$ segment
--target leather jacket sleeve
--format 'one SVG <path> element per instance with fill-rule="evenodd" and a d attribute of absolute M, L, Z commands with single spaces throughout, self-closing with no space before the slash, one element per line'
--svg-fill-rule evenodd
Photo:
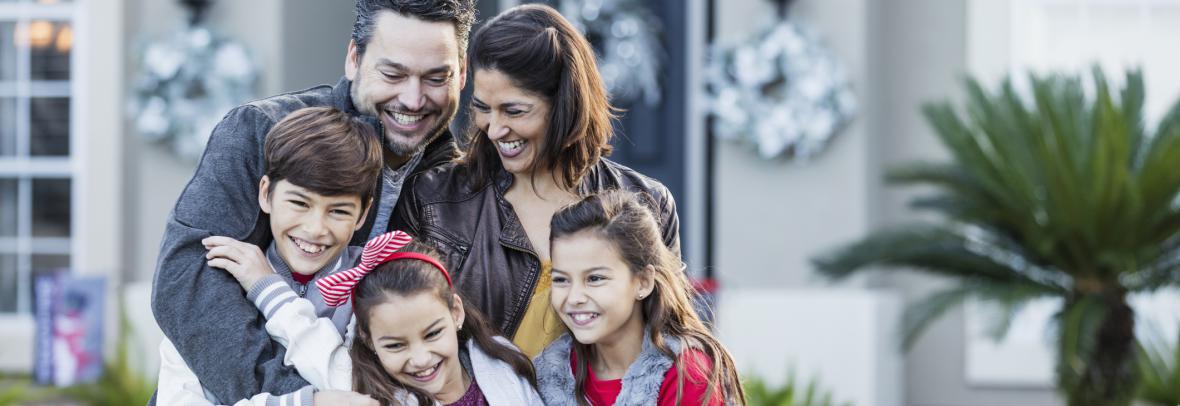
<path fill-rule="evenodd" d="M 659 195 L 653 190 L 652 196 L 662 201 L 656 209 L 657 216 L 660 216 L 663 241 L 666 246 L 678 257 L 683 259 L 681 251 L 680 238 L 680 224 L 675 200 L 667 189 L 663 189 Z"/>

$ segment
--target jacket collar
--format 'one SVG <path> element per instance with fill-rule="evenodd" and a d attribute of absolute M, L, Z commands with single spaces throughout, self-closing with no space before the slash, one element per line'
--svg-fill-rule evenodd
<path fill-rule="evenodd" d="M 504 196 L 515 181 L 514 175 L 501 166 L 493 176 L 492 183 L 496 190 L 497 202 L 500 207 L 499 211 L 503 217 L 499 237 L 500 243 L 527 251 L 536 252 L 510 204 Z M 601 158 L 596 164 L 591 166 L 582 177 L 578 190 L 578 196 L 587 196 L 599 191 L 612 189 L 617 187 L 618 181 L 607 183 L 607 177 L 601 176 L 604 172 L 605 158 Z"/>
<path fill-rule="evenodd" d="M 601 157 L 598 162 L 590 167 L 582 177 L 578 189 L 578 195 L 585 196 L 594 193 L 598 191 L 613 188 L 613 185 L 600 185 L 604 181 L 602 174 L 606 159 Z M 500 196 L 503 196 L 514 183 L 514 176 L 501 166 L 493 177 L 493 182 Z"/>
<path fill-rule="evenodd" d="M 348 80 L 345 76 L 341 76 L 337 83 L 332 87 L 332 103 L 334 108 L 358 116 L 363 115 L 354 107 L 351 95 L 351 89 L 352 81 Z"/>
<path fill-rule="evenodd" d="M 277 240 L 273 240 L 265 254 L 274 271 L 284 278 L 288 283 L 296 284 L 289 266 L 282 257 L 278 255 Z M 347 268 L 341 262 L 349 253 L 349 247 L 345 246 L 335 258 L 325 263 L 324 267 L 317 271 L 307 285 L 311 285 L 317 280 L 325 276 Z"/>
<path fill-rule="evenodd" d="M 465 346 L 466 351 L 462 351 L 460 361 L 464 361 L 463 353 L 467 354 L 464 366 L 475 380 L 480 382 L 480 389 L 490 405 L 506 404 L 505 405 L 539 406 L 543 405 L 532 384 L 522 377 L 518 375 L 511 365 L 492 356 L 484 351 L 473 338 L 468 340 Z M 508 347 L 515 348 L 505 337 L 495 336 L 494 340 Z"/>
<path fill-rule="evenodd" d="M 641 353 L 629 367 L 623 378 L 622 387 L 615 404 L 626 405 L 656 405 L 665 374 L 673 366 L 673 361 L 652 344 L 649 332 L 645 329 Z M 534 362 L 538 376 L 538 385 L 541 397 L 547 405 L 568 405 L 573 406 L 578 404 L 575 393 L 575 380 L 570 364 L 570 356 L 573 340 L 568 332 L 550 344 Z M 681 349 L 680 339 L 665 334 L 665 344 L 674 354 L 679 354 Z"/>

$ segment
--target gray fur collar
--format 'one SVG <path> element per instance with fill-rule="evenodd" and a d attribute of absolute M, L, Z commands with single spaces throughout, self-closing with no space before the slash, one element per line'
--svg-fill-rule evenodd
<path fill-rule="evenodd" d="M 575 381 L 570 365 L 570 354 L 573 340 L 568 332 L 549 345 L 533 362 L 537 373 L 539 393 L 547 406 L 577 406 L 575 391 Z M 673 360 L 664 355 L 651 343 L 650 334 L 645 330 L 642 352 L 628 369 L 622 381 L 622 387 L 615 405 L 656 405 L 665 374 L 673 364 Z M 665 343 L 674 353 L 680 354 L 681 344 L 678 338 L 665 335 Z"/>

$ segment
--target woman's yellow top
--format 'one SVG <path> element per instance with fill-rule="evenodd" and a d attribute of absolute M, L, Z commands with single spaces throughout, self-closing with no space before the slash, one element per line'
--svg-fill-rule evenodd
<path fill-rule="evenodd" d="M 537 356 L 551 342 L 561 335 L 566 329 L 557 314 L 550 305 L 550 277 L 552 265 L 549 261 L 544 261 L 533 293 L 530 299 L 524 315 L 513 339 L 513 343 L 525 354 L 531 359 Z"/>

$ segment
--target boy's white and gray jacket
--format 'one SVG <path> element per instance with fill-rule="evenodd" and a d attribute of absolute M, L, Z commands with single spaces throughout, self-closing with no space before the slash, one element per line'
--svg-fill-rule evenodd
<path fill-rule="evenodd" d="M 202 386 L 199 379 L 183 359 L 171 341 L 164 339 L 160 345 L 160 354 L 161 360 L 157 394 L 157 404 L 164 405 L 208 406 L 224 404 Z M 288 284 L 276 274 L 268 276 L 254 285 L 247 296 L 266 316 L 273 316 L 282 307 L 297 300 L 306 303 L 314 318 L 310 326 L 305 327 L 309 334 L 331 334 L 337 343 L 341 341 L 342 331 L 329 317 L 316 317 L 315 307 L 306 299 L 300 298 Z M 316 384 L 328 378 L 323 376 L 307 376 L 301 368 L 296 368 L 310 384 L 292 393 L 277 395 L 267 393 L 257 394 L 250 398 L 237 401 L 233 406 L 313 406 L 314 391 L 325 388 Z M 291 367 L 294 358 L 299 358 L 303 363 L 316 362 L 312 354 L 298 354 L 285 341 L 275 339 L 288 348 L 283 362 Z M 307 340 L 326 340 L 326 337 L 314 337 Z M 352 328 L 350 321 L 348 328 Z"/>
<path fill-rule="evenodd" d="M 330 332 L 338 340 L 345 334 L 347 325 L 352 320 L 350 305 L 333 308 L 326 306 L 320 293 L 312 288 L 302 299 L 292 287 L 295 283 L 290 270 L 277 254 L 277 250 L 272 242 L 266 253 L 268 261 L 275 273 L 253 284 L 247 296 L 265 316 L 272 316 L 278 308 L 297 299 L 307 304 L 317 321 L 316 326 L 324 326 L 324 334 Z M 216 398 L 205 388 L 171 341 L 164 339 L 159 346 L 161 359 L 157 390 L 156 404 L 168 405 L 208 406 L 231 403 Z M 293 392 L 280 395 L 264 393 L 231 404 L 235 406 L 261 406 L 312 405 L 314 392 L 318 388 L 312 384 Z M 361 247 L 347 247 L 331 265 L 317 273 L 316 278 L 301 288 L 314 287 L 314 280 L 347 269 L 358 260 L 362 252 Z M 284 361 L 288 363 L 292 355 L 290 346 Z M 212 353 L 218 349 L 209 349 Z"/>

